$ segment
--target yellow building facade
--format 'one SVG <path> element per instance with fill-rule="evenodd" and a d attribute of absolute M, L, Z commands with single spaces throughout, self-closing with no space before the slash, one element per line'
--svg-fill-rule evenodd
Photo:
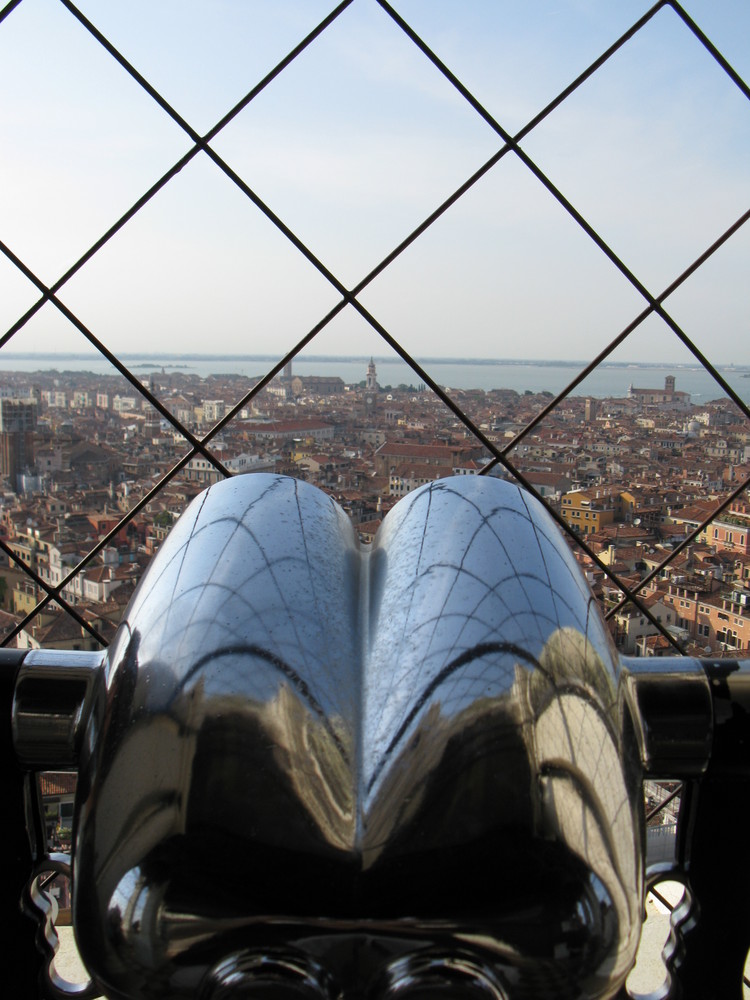
<path fill-rule="evenodd" d="M 561 515 L 569 526 L 583 535 L 594 534 L 614 521 L 615 517 L 614 503 L 611 497 L 597 498 L 587 491 L 578 490 L 565 494 L 561 500 Z"/>

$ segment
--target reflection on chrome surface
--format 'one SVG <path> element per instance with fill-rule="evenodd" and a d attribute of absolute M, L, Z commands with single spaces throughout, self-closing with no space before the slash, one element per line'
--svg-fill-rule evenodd
<path fill-rule="evenodd" d="M 389 513 L 372 548 L 360 547 L 347 516 L 322 491 L 283 476 L 240 476 L 209 488 L 183 515 L 150 566 L 108 653 L 82 742 L 75 842 L 74 916 L 80 949 L 91 972 L 110 997 L 361 996 L 394 997 L 611 997 L 632 966 L 640 934 L 643 880 L 640 750 L 620 680 L 621 666 L 584 579 L 546 509 L 512 484 L 471 476 L 433 482 L 405 498 Z"/>

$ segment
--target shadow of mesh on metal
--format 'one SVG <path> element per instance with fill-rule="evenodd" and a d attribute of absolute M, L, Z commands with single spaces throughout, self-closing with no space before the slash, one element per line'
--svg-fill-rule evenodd
<path fill-rule="evenodd" d="M 223 477 L 231 474 L 213 447 L 218 434 L 347 307 L 355 312 L 442 402 L 490 458 L 481 472 L 501 471 L 536 493 L 512 453 L 603 362 L 651 317 L 658 317 L 749 422 L 749 408 L 668 311 L 669 297 L 693 277 L 696 271 L 740 230 L 750 216 L 747 210 L 665 288 L 654 291 L 626 264 L 521 145 L 547 118 L 642 32 L 647 32 L 655 16 L 664 9 L 691 34 L 746 100 L 750 98 L 750 89 L 678 2 L 657 2 L 514 135 L 475 96 L 386 0 L 376 1 L 396 27 L 496 135 L 496 151 L 353 287 L 349 287 L 334 273 L 211 145 L 224 129 L 308 48 L 314 46 L 355 0 L 341 2 L 205 134 L 199 134 L 157 90 L 71 1 L 59 0 L 66 13 L 90 33 L 122 73 L 128 74 L 184 134 L 189 143 L 187 151 L 52 284 L 47 284 L 0 238 L 1 253 L 38 290 L 38 298 L 0 338 L 0 351 L 49 303 L 75 328 L 188 444 L 184 455 L 121 518 L 54 587 L 20 561 L 4 540 L 0 545 L 11 561 L 25 571 L 44 597 L 3 640 L 12 646 L 17 634 L 52 601 L 64 609 L 92 637 L 105 646 L 105 639 L 64 595 L 64 588 L 196 457 L 204 459 Z M 572 227 L 577 227 L 639 295 L 643 307 L 610 343 L 603 349 L 502 448 L 484 432 L 448 390 L 443 389 L 363 303 L 360 294 L 402 254 L 506 157 L 514 158 L 560 205 Z M 65 285 L 88 265 L 98 252 L 174 180 L 181 170 L 198 156 L 208 159 L 289 242 L 336 292 L 337 302 L 316 324 L 204 435 L 193 433 L 59 297 Z M 643 589 L 701 534 L 709 523 L 746 490 L 748 479 L 737 483 L 708 516 L 643 579 L 630 587 L 591 549 L 585 538 L 572 531 L 558 511 L 551 510 L 559 526 L 621 593 L 621 602 L 607 611 L 609 618 L 627 604 L 634 604 L 677 652 L 684 652 L 676 638 L 654 616 L 642 598 Z M 0 31 L 25 0 L 13 0 L 0 11 Z"/>

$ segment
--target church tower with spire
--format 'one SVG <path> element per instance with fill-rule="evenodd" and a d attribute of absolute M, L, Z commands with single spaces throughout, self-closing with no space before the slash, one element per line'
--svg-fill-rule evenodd
<path fill-rule="evenodd" d="M 375 413 L 377 402 L 377 395 L 379 388 L 377 380 L 376 366 L 372 357 L 371 358 L 367 370 L 364 401 L 365 416 L 369 419 L 373 419 Z"/>

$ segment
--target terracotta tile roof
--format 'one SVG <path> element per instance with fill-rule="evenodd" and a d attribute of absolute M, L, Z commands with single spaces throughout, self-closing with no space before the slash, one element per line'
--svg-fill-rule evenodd
<path fill-rule="evenodd" d="M 77 781 L 77 773 L 53 772 L 46 772 L 39 775 L 39 783 L 42 796 L 66 795 L 75 793 Z"/>

